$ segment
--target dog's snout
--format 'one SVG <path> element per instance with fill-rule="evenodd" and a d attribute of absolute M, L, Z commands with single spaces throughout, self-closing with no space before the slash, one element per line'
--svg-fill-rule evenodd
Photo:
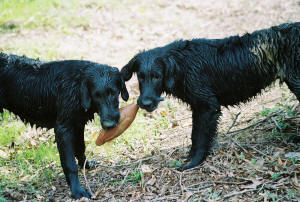
<path fill-rule="evenodd" d="M 152 105 L 152 101 L 149 99 L 144 99 L 142 100 L 142 104 L 144 107 L 148 107 Z"/>
<path fill-rule="evenodd" d="M 103 124 L 103 127 L 107 129 L 115 127 L 117 123 L 114 121 L 103 121 L 102 126 Z"/>

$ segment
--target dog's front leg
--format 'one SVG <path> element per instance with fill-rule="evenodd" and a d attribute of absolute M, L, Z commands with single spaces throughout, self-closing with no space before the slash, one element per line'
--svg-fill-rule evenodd
<path fill-rule="evenodd" d="M 77 157 L 79 167 L 82 169 L 83 169 L 84 165 L 84 163 L 86 163 L 85 166 L 86 169 L 90 169 L 95 168 L 97 167 L 99 163 L 96 161 L 92 160 L 88 160 L 86 161 L 85 149 L 84 136 L 84 131 L 85 123 L 78 123 L 79 124 L 76 126 L 74 139 L 73 143 L 75 155 L 76 159 Z"/>
<path fill-rule="evenodd" d="M 72 195 L 75 199 L 78 199 L 84 197 L 90 198 L 92 196 L 91 195 L 88 191 L 81 187 L 78 177 L 78 169 L 76 164 L 73 144 L 74 140 L 74 128 L 73 130 L 70 124 L 65 124 L 57 123 L 55 129 L 55 136 L 59 153 L 62 167 L 68 184 L 70 187 Z"/>
<path fill-rule="evenodd" d="M 209 152 L 209 150 L 212 145 L 213 140 L 216 134 L 217 125 L 217 121 L 221 113 L 219 108 L 211 107 L 207 108 L 209 109 L 202 110 L 196 109 L 198 110 L 193 110 L 192 115 L 193 120 L 192 137 L 192 147 L 189 155 L 191 156 L 191 162 L 188 164 L 182 166 L 180 170 L 186 170 L 195 167 L 204 161 L 206 157 Z"/>

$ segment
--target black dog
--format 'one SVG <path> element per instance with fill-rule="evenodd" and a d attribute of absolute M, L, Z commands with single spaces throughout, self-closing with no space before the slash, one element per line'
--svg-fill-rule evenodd
<path fill-rule="evenodd" d="M 300 22 L 296 23 L 284 24 L 240 36 L 235 36 L 223 39 L 202 39 L 184 40 L 176 41 L 163 47 L 156 48 L 137 54 L 121 71 L 126 81 L 132 77 L 133 72 L 137 72 L 141 94 L 138 99 L 138 105 L 142 108 L 150 112 L 156 109 L 158 104 L 163 99 L 159 97 L 164 92 L 167 94 L 172 95 L 182 100 L 190 105 L 192 111 L 193 125 L 191 137 L 192 141 L 192 145 L 189 156 L 190 163 L 180 168 L 183 170 L 195 167 L 205 160 L 211 146 L 216 133 L 218 119 L 221 114 L 220 106 L 235 105 L 247 101 L 273 82 L 278 78 L 283 82 L 286 82 L 291 91 L 296 95 L 298 100 L 300 100 Z"/>
<path fill-rule="evenodd" d="M 85 154 L 84 133 L 84 129 L 86 122 L 94 117 L 94 113 L 98 113 L 101 117 L 101 124 L 104 129 L 108 129 L 113 127 L 118 123 L 120 116 L 118 109 L 120 92 L 124 100 L 128 100 L 128 93 L 125 84 L 118 69 L 111 67 L 87 61 L 81 61 L 75 60 L 51 62 L 44 62 L 14 55 L 7 55 L 0 52 L 0 110 L 6 109 L 18 115 L 22 120 L 41 127 L 54 128 L 56 140 L 59 152 L 62 167 L 73 196 L 76 199 L 83 197 L 91 197 L 90 193 L 81 187 L 78 177 L 78 171 L 75 159 L 76 156 L 79 166 L 83 167 L 86 158 Z M 88 169 L 89 164 L 85 165 Z"/>

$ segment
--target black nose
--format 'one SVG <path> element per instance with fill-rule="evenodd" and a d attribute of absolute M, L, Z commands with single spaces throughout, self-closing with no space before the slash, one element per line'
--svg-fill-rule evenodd
<path fill-rule="evenodd" d="M 108 129 L 112 128 L 116 126 L 116 122 L 114 121 L 103 121 L 103 123 L 102 124 L 104 129 Z"/>
<path fill-rule="evenodd" d="M 151 106 L 153 102 L 149 99 L 143 99 L 142 101 L 142 105 L 145 107 L 150 107 Z"/>

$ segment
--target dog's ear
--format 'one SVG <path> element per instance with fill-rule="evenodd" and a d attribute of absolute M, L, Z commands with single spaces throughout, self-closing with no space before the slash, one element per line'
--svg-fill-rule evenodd
<path fill-rule="evenodd" d="M 129 98 L 129 94 L 126 87 L 125 82 L 121 74 L 121 96 L 124 101 L 127 101 Z"/>
<path fill-rule="evenodd" d="M 166 91 L 172 91 L 175 85 L 176 74 L 178 67 L 178 65 L 173 57 L 170 56 L 166 58 L 160 58 L 159 60 L 163 63 L 164 69 L 164 86 Z"/>
<path fill-rule="evenodd" d="M 87 81 L 85 80 L 83 80 L 81 84 L 80 90 L 81 98 L 81 104 L 82 106 L 85 110 L 86 112 L 91 106 L 91 98 L 89 94 L 88 86 L 87 85 Z"/>
<path fill-rule="evenodd" d="M 127 81 L 131 78 L 133 73 L 137 71 L 137 58 L 136 56 L 130 60 L 121 70 L 121 73 L 124 80 Z"/>
<path fill-rule="evenodd" d="M 121 72 L 119 72 L 119 69 L 115 67 L 113 67 L 113 69 L 116 73 L 117 72 L 118 77 L 120 78 L 119 80 L 119 84 L 118 84 L 121 88 L 121 96 L 124 101 L 127 101 L 129 98 L 129 94 L 127 90 L 123 76 Z"/>

